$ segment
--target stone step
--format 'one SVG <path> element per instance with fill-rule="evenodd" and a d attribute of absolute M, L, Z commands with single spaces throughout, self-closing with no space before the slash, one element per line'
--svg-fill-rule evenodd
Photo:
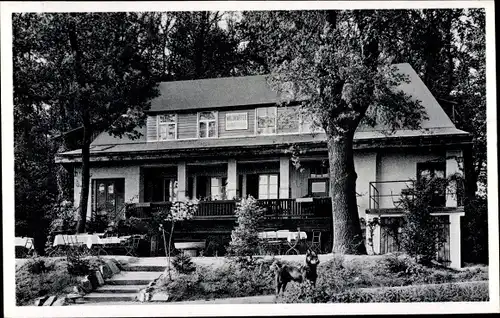
<path fill-rule="evenodd" d="M 124 267 L 124 271 L 131 271 L 138 272 L 136 271 L 153 272 L 163 272 L 166 268 L 166 266 L 146 265 L 129 265 Z"/>
<path fill-rule="evenodd" d="M 118 274 L 114 275 L 111 279 L 106 280 L 106 285 L 147 285 L 153 280 L 159 277 L 163 272 L 136 271 L 123 271 Z"/>
<path fill-rule="evenodd" d="M 133 293 L 137 293 L 142 289 L 146 287 L 148 285 L 105 285 L 93 291 L 96 293 L 111 293 L 122 294 Z"/>
<path fill-rule="evenodd" d="M 83 300 L 87 302 L 112 302 L 117 301 L 115 302 L 128 301 L 133 301 L 137 300 L 137 295 L 136 293 L 126 294 L 104 293 L 91 293 L 84 296 Z"/>

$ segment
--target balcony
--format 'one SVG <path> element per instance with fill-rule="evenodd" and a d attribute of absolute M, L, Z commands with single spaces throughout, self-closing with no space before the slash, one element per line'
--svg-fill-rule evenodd
<path fill-rule="evenodd" d="M 265 209 L 265 219 L 296 219 L 321 217 L 331 217 L 331 199 L 328 197 L 320 198 L 284 199 L 269 199 L 257 200 L 259 205 Z M 233 200 L 215 200 L 211 201 L 200 201 L 196 212 L 192 219 L 204 220 L 203 219 L 211 220 L 218 219 L 236 219 L 235 213 L 237 201 Z M 146 202 L 144 203 L 137 203 L 129 204 L 126 209 L 126 213 L 127 217 L 148 218 L 154 213 L 162 209 L 168 209 L 172 202 Z"/>
<path fill-rule="evenodd" d="M 415 181 L 413 180 L 396 180 L 394 181 L 389 181 L 369 182 L 369 205 L 367 213 L 380 214 L 401 213 L 403 209 L 402 197 L 414 197 Z M 461 196 L 457 196 L 457 192 L 449 188 L 443 188 L 435 191 L 430 203 L 433 208 L 437 212 L 453 211 L 462 206 L 462 200 Z M 450 198 L 452 198 L 451 202 L 455 202 L 454 206 L 450 205 Z"/>

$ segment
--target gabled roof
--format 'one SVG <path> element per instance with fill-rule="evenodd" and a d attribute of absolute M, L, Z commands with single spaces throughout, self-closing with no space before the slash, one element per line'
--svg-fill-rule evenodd
<path fill-rule="evenodd" d="M 277 94 L 271 90 L 266 81 L 266 76 L 254 76 L 210 79 L 160 83 L 161 96 L 153 100 L 151 110 L 155 112 L 186 110 L 194 111 L 204 109 L 220 107 L 250 106 L 276 103 L 279 99 Z M 421 129 L 415 130 L 400 130 L 389 136 L 385 135 L 383 127 L 359 127 L 355 136 L 355 140 L 390 138 L 412 138 L 420 136 L 456 136 L 460 139 L 469 134 L 455 127 L 455 126 L 418 75 L 408 63 L 395 65 L 401 73 L 407 75 L 409 82 L 400 84 L 398 88 L 415 99 L 420 100 L 426 111 L 428 118 L 421 123 Z M 120 138 L 111 136 L 106 132 L 102 133 L 93 141 L 91 153 L 102 154 L 116 152 L 135 152 L 198 148 L 239 147 L 285 143 L 295 140 L 310 141 L 307 136 L 292 135 L 284 137 L 279 135 L 273 136 L 251 136 L 243 138 L 221 138 L 213 140 L 180 140 L 165 142 L 146 142 L 146 127 L 135 129 L 143 135 L 138 139 L 132 140 L 127 137 Z M 324 134 L 312 139 L 318 142 L 325 142 Z M 79 150 L 60 154 L 64 156 L 74 156 Z"/>

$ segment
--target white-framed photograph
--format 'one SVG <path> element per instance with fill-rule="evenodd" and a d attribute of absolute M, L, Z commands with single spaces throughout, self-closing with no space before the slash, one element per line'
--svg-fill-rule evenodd
<path fill-rule="evenodd" d="M 494 1 L 318 1 L 194 2 L 1 2 L 2 78 L 2 170 L 4 281 L 4 314 L 8 317 L 143 316 L 246 316 L 359 314 L 493 313 L 499 311 L 498 206 Z"/>

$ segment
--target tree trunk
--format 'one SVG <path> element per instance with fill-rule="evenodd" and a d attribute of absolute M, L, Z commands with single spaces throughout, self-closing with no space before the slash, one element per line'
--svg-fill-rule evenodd
<path fill-rule="evenodd" d="M 366 248 L 362 236 L 356 201 L 356 181 L 357 177 L 354 166 L 353 145 L 353 140 L 354 132 L 343 136 L 328 136 L 328 142 L 327 140 L 330 171 L 330 195 L 332 199 L 333 239 L 333 253 L 350 254 L 366 254 Z"/>
<path fill-rule="evenodd" d="M 91 133 L 88 128 L 84 127 L 84 134 L 82 148 L 82 169 L 81 184 L 82 184 L 80 197 L 79 208 L 79 213 L 76 231 L 77 233 L 81 233 L 85 232 L 85 228 L 87 215 L 88 202 L 90 186 L 90 166 L 89 168 L 90 160 L 90 135 Z"/>

